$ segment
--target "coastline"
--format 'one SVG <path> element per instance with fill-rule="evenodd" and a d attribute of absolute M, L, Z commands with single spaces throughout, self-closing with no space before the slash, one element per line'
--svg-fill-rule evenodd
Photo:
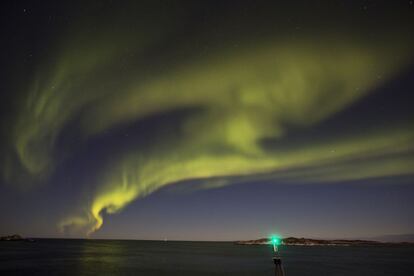
<path fill-rule="evenodd" d="M 386 242 L 367 240 L 355 240 L 339 239 L 331 240 L 315 239 L 301 238 L 289 237 L 281 240 L 281 244 L 287 246 L 413 246 L 414 244 L 413 242 Z M 271 241 L 267 238 L 260 238 L 262 239 L 239 241 L 235 241 L 235 244 L 240 245 L 272 245 Z"/>

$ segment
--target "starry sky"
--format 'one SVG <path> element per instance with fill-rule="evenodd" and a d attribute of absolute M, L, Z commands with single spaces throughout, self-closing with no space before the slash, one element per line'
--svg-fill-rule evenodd
<path fill-rule="evenodd" d="M 230 1 L 108 1 L 3 1 L 0 9 L 2 30 L 1 57 L 2 61 L 0 147 L 0 235 L 16 233 L 32 237 L 196 240 L 231 240 L 261 238 L 271 234 L 325 238 L 361 238 L 414 233 L 414 109 L 414 1 Z"/>

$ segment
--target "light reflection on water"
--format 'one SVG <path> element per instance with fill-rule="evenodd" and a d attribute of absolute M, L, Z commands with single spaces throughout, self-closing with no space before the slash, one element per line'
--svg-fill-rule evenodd
<path fill-rule="evenodd" d="M 182 276 L 193 275 L 273 275 L 272 249 L 267 246 L 242 246 L 229 243 L 194 242 L 121 241 L 94 240 L 39 240 L 33 243 L 23 242 L 0 242 L 0 275 L 7 275 L 156 275 L 178 275 Z M 281 252 L 287 276 L 315 275 L 414 275 L 413 261 L 414 255 L 414 247 L 289 247 L 282 247 Z"/>

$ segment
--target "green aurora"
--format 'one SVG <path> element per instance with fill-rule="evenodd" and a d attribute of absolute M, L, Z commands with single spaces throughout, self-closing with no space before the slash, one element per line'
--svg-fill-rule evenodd
<path fill-rule="evenodd" d="M 190 180 L 204 182 L 203 188 L 218 187 L 243 181 L 266 178 L 305 182 L 314 181 L 334 183 L 342 180 L 408 175 L 414 171 L 414 158 L 403 153 L 414 149 L 414 130 L 410 121 L 393 126 L 380 126 L 362 133 L 353 133 L 346 137 L 332 137 L 301 143 L 293 148 L 266 147 L 262 141 L 269 141 L 276 146 L 281 139 L 289 137 L 290 129 L 310 129 L 361 100 L 402 70 L 412 54 L 412 41 L 403 33 L 388 32 L 381 35 L 382 43 L 364 38 L 359 34 L 300 33 L 293 38 L 285 34 L 275 35 L 271 33 L 253 39 L 233 36 L 225 28 L 218 40 L 208 30 L 196 39 L 209 42 L 209 49 L 204 52 L 202 46 L 193 48 L 184 43 L 165 46 L 170 50 L 149 61 L 145 54 L 166 36 L 171 36 L 180 25 L 177 15 L 168 15 L 161 23 L 145 25 L 149 18 L 143 18 L 139 29 L 120 28 L 129 21 L 114 24 L 103 23 L 102 32 L 88 32 L 74 26 L 54 44 L 49 59 L 40 64 L 33 78 L 26 86 L 17 107 L 9 138 L 13 151 L 4 168 L 4 177 L 11 183 L 35 183 L 44 181 L 52 174 L 56 166 L 70 155 L 70 151 L 57 155 L 56 142 L 68 124 L 75 124 L 81 138 L 85 141 L 127 124 L 161 114 L 184 109 L 190 114 L 177 122 L 173 131 L 160 131 L 149 148 L 134 144 L 128 151 L 119 152 L 97 177 L 99 183 L 87 200 L 73 210 L 58 226 L 63 230 L 91 234 L 103 225 L 103 212 L 110 214 L 118 212 L 137 198 L 143 197 L 167 185 Z"/>

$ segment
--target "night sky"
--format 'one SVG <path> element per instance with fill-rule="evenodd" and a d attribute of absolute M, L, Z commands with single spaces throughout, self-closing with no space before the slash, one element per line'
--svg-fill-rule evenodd
<path fill-rule="evenodd" d="M 80 237 L 126 239 L 229 240 L 262 238 L 272 234 L 324 238 L 363 238 L 414 233 L 414 2 L 408 1 L 163 1 L 44 1 L 2 1 L 0 5 L 2 80 L 0 84 L 1 97 L 0 192 L 0 235 L 17 233 L 28 237 Z"/>

